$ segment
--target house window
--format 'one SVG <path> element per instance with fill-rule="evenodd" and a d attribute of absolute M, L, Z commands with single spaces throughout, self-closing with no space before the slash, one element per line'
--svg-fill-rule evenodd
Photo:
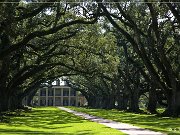
<path fill-rule="evenodd" d="M 46 96 L 46 88 L 42 88 L 41 90 L 40 88 L 40 96 Z"/>
<path fill-rule="evenodd" d="M 61 104 L 61 98 L 60 97 L 56 97 L 55 100 L 55 104 L 56 106 L 60 106 Z"/>
<path fill-rule="evenodd" d="M 69 99 L 64 99 L 63 102 L 63 106 L 68 106 L 69 105 L 68 100 Z"/>
<path fill-rule="evenodd" d="M 54 94 L 54 89 L 52 88 L 48 88 L 48 96 L 53 96 Z"/>
<path fill-rule="evenodd" d="M 61 96 L 61 88 L 55 88 L 55 96 Z"/>
<path fill-rule="evenodd" d="M 46 104 L 46 99 L 44 97 L 40 99 L 40 106 L 45 106 Z"/>
<path fill-rule="evenodd" d="M 71 106 L 75 106 L 76 104 L 76 100 L 73 98 L 71 98 L 70 103 Z"/>
<path fill-rule="evenodd" d="M 48 106 L 53 106 L 53 99 L 54 98 L 50 97 L 48 99 Z"/>
<path fill-rule="evenodd" d="M 64 88 L 63 91 L 63 96 L 69 96 L 69 88 Z"/>

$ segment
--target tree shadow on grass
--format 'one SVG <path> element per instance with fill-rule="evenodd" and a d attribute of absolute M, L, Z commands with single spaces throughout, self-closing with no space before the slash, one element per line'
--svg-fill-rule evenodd
<path fill-rule="evenodd" d="M 86 120 L 84 120 L 78 117 L 74 117 L 74 115 L 67 113 L 63 111 L 55 110 L 36 110 L 29 113 L 24 116 L 20 116 L 12 118 L 12 122 L 8 124 L 13 126 L 16 125 L 16 126 L 21 125 L 25 125 L 30 127 L 47 128 L 51 125 L 52 127 L 54 123 L 55 124 L 59 124 L 76 123 L 82 123 Z"/>
<path fill-rule="evenodd" d="M 166 132 L 166 133 L 175 135 L 178 134 L 180 135 L 180 118 L 165 117 L 161 117 L 154 115 L 140 114 L 136 114 L 128 112 L 119 111 L 114 109 L 114 110 L 95 109 L 75 108 L 71 107 L 73 108 L 71 109 L 75 109 L 75 110 L 91 114 L 92 115 L 93 115 L 120 122 L 127 123 L 134 125 L 140 126 L 146 128 L 156 131 L 162 132 Z"/>
<path fill-rule="evenodd" d="M 175 128 L 177 133 L 179 129 L 179 135 L 180 133 L 180 120 L 179 122 L 176 118 L 162 117 L 158 117 L 154 115 L 151 115 L 137 114 L 138 115 L 130 113 L 123 114 L 123 118 L 120 114 L 118 117 L 118 113 L 116 116 L 116 112 L 114 116 L 112 119 L 116 121 L 120 121 L 121 122 L 133 124 L 133 125 L 137 125 L 145 127 L 152 129 L 156 131 L 166 132 L 170 133 L 173 132 L 173 128 L 174 130 Z M 106 116 L 109 117 L 113 117 L 111 116 Z"/>
<path fill-rule="evenodd" d="M 80 135 L 88 135 L 93 134 L 91 130 L 88 130 L 81 132 L 80 131 L 75 133 L 68 132 L 62 133 L 64 132 L 58 132 L 58 128 L 59 129 L 71 128 L 72 126 L 68 124 L 71 123 L 83 123 L 88 121 L 86 120 L 85 120 L 72 114 L 68 113 L 64 111 L 60 111 L 59 109 L 55 108 L 50 108 L 48 109 L 32 110 L 32 112 L 28 113 L 23 113 L 23 115 L 15 116 L 17 117 L 11 116 L 9 116 L 10 120 L 10 123 L 3 123 L 6 125 L 11 128 L 9 128 L 5 129 L 0 127 L 0 135 L 1 133 L 8 134 L 66 134 L 71 135 L 75 134 Z M 42 130 L 40 131 L 31 131 L 34 129 L 40 129 Z M 23 127 L 27 127 L 25 128 L 23 130 Z M 28 128 L 31 128 L 29 131 Z M 41 131 L 43 130 L 44 128 L 44 131 Z"/>
<path fill-rule="evenodd" d="M 33 134 L 42 135 L 93 135 L 92 131 L 88 130 L 84 130 L 83 132 L 79 131 L 80 132 L 50 132 L 36 131 L 31 131 L 25 130 L 27 131 L 21 130 L 16 130 L 14 129 L 13 131 L 5 130 L 0 130 L 0 135 L 2 134 L 3 135 L 12 135 L 10 134 L 15 135 L 35 135 Z"/>

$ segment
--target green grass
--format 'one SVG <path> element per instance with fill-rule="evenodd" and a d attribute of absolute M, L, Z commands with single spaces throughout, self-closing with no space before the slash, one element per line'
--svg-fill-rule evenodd
<path fill-rule="evenodd" d="M 32 134 L 32 135 L 36 134 L 41 135 L 48 134 L 59 135 L 57 134 L 66 135 L 107 135 L 112 134 L 116 135 L 120 135 L 124 134 L 118 131 L 119 130 L 112 129 L 97 123 L 88 121 L 69 113 L 62 111 L 57 108 L 51 107 L 46 107 L 41 108 L 33 108 L 32 111 L 28 112 L 23 112 L 16 116 L 6 116 L 9 118 L 5 121 L 9 121 L 8 123 L 6 122 L 0 122 L 0 134 L 3 135 L 28 135 Z"/>
<path fill-rule="evenodd" d="M 180 135 L 180 118 L 163 117 L 159 117 L 154 115 L 140 114 L 131 113 L 120 111 L 113 109 L 113 110 L 95 109 L 88 109 L 84 108 L 68 107 L 76 111 L 83 112 L 93 115 L 120 122 L 127 123 L 134 125 L 152 130 L 166 133 L 170 135 Z"/>

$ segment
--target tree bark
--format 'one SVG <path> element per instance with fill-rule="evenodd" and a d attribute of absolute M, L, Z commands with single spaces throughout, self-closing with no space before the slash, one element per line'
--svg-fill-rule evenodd
<path fill-rule="evenodd" d="M 105 97 L 104 100 L 104 104 L 103 108 L 106 109 L 111 109 L 115 108 L 115 97 L 113 95 L 109 95 Z"/>
<path fill-rule="evenodd" d="M 168 106 L 166 110 L 164 111 L 162 115 L 164 116 L 168 116 L 177 117 L 180 115 L 180 91 L 175 92 L 177 93 L 172 93 L 168 94 L 167 101 L 168 102 Z"/>
<path fill-rule="evenodd" d="M 9 97 L 6 92 L 7 91 L 5 91 L 1 89 L 0 90 L 0 112 L 3 112 L 8 110 L 9 98 Z"/>
<path fill-rule="evenodd" d="M 96 98 L 93 96 L 88 96 L 87 100 L 88 102 L 88 106 L 91 107 L 96 108 Z"/>
<path fill-rule="evenodd" d="M 128 99 L 128 95 L 124 94 L 126 93 L 120 93 L 122 94 L 118 94 L 118 96 L 117 100 L 118 104 L 117 108 L 120 110 L 127 110 Z"/>
<path fill-rule="evenodd" d="M 9 102 L 9 108 L 10 110 L 23 109 L 23 105 L 22 102 L 24 100 L 16 95 L 13 96 L 11 96 Z"/>
<path fill-rule="evenodd" d="M 32 106 L 31 101 L 32 103 L 33 98 L 37 92 L 39 90 L 37 89 L 35 90 L 32 91 L 32 93 L 31 91 L 27 97 L 27 106 Z"/>
<path fill-rule="evenodd" d="M 129 103 L 130 103 L 129 108 L 130 111 L 135 112 L 139 112 L 140 111 L 139 106 L 139 96 L 138 91 L 140 90 L 134 90 L 132 94 L 130 94 L 130 98 Z"/>
<path fill-rule="evenodd" d="M 157 98 L 156 93 L 152 85 L 152 88 L 149 89 L 149 97 L 148 108 L 147 109 L 150 113 L 155 114 L 157 113 L 156 109 L 157 103 Z"/>

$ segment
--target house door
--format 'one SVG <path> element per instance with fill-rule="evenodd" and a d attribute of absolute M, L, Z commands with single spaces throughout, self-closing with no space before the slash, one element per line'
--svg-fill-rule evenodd
<path fill-rule="evenodd" d="M 53 106 L 53 99 L 48 99 L 48 106 Z"/>

